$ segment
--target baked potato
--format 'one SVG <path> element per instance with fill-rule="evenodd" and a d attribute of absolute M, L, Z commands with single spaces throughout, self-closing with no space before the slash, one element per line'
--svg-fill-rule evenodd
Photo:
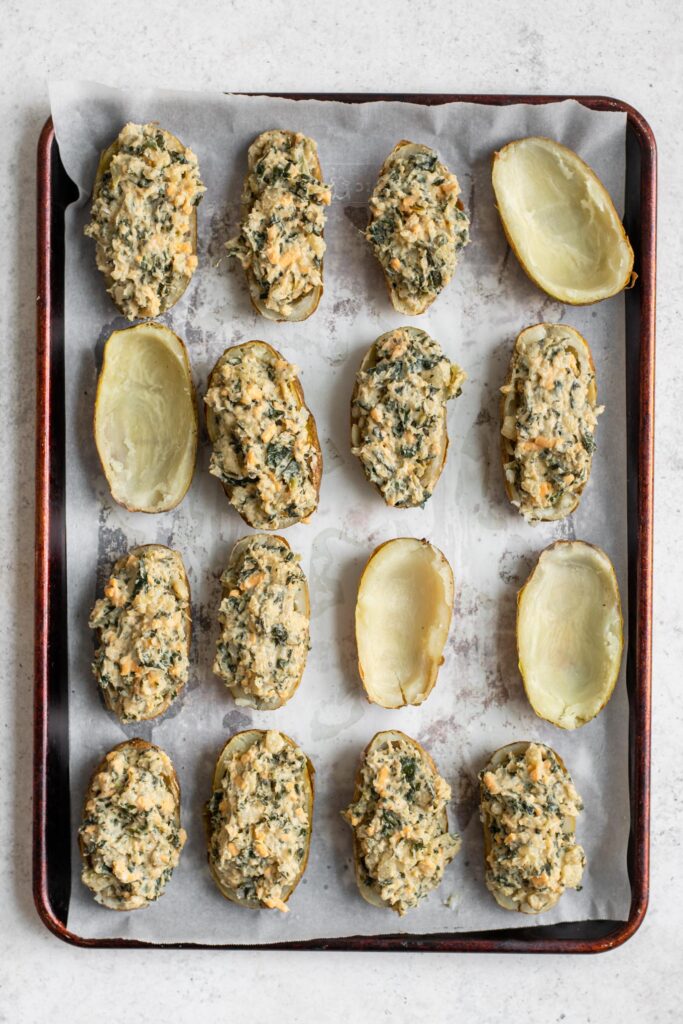
<path fill-rule="evenodd" d="M 267 908 L 287 912 L 287 902 L 304 874 L 308 859 L 312 829 L 314 798 L 314 770 L 311 762 L 291 738 L 280 732 L 253 729 L 235 734 L 227 743 L 219 756 L 214 773 L 212 795 L 205 809 L 209 864 L 214 881 L 224 898 L 250 909 Z"/>
<path fill-rule="evenodd" d="M 592 720 L 609 701 L 619 675 L 623 648 L 623 623 L 619 588 L 614 568 L 604 550 L 582 541 L 557 541 L 541 552 L 537 563 L 518 595 L 516 629 L 519 668 L 529 702 L 538 716 L 564 729 L 574 729 Z"/>
<path fill-rule="evenodd" d="M 145 907 L 162 895 L 178 861 L 187 836 L 180 824 L 180 786 L 170 758 L 159 748 L 141 739 L 132 739 L 119 744 L 106 754 L 93 773 L 86 792 L 82 822 L 77 836 L 82 860 L 82 881 L 93 893 L 96 901 L 104 907 L 119 911 L 133 910 Z"/>
<path fill-rule="evenodd" d="M 460 849 L 461 841 L 457 834 L 449 833 L 446 806 L 451 797 L 450 787 L 438 773 L 435 763 L 418 742 L 398 730 L 376 733 L 362 756 L 351 805 L 341 814 L 353 829 L 353 857 L 357 884 L 362 897 L 373 906 L 391 909 L 401 916 L 414 907 L 440 884 L 445 869 Z"/>
<path fill-rule="evenodd" d="M 403 315 L 423 314 L 454 275 L 459 253 L 469 240 L 469 220 L 459 197 L 460 191 L 457 179 L 439 159 L 435 151 L 426 146 L 402 140 L 394 147 L 381 168 L 378 180 L 369 202 L 370 219 L 365 236 L 382 268 L 391 301 L 395 309 Z"/>
<path fill-rule="evenodd" d="M 209 471 L 220 480 L 229 501 L 249 526 L 261 530 L 276 530 L 306 520 L 317 509 L 322 471 L 322 455 L 314 418 L 305 403 L 303 391 L 294 366 L 269 345 L 261 341 L 251 341 L 227 349 L 212 369 L 205 398 L 207 430 L 213 447 Z"/>
<path fill-rule="evenodd" d="M 401 508 L 422 506 L 431 496 L 445 464 L 448 446 L 446 401 L 460 395 L 466 375 L 456 364 L 449 361 L 438 343 L 422 330 L 411 327 L 402 327 L 384 334 L 375 341 L 363 359 L 356 377 L 351 404 L 351 452 L 360 459 L 366 478 L 376 486 L 388 505 Z"/>
<path fill-rule="evenodd" d="M 454 605 L 454 585 L 452 569 L 442 552 L 424 539 L 398 538 L 377 547 L 363 570 L 358 590 L 355 612 L 355 626 L 359 673 L 369 702 L 388 708 L 422 704 L 432 691 L 441 665 Z"/>
<path fill-rule="evenodd" d="M 124 723 L 145 721 L 156 718 L 165 712 L 183 689 L 188 679 L 191 636 L 190 588 L 181 554 L 163 545 L 150 544 L 136 547 L 117 561 L 104 588 L 104 596 L 95 602 L 88 625 L 97 632 L 98 646 L 92 668 L 107 707 Z"/>
<path fill-rule="evenodd" d="M 506 492 L 511 502 L 528 522 L 562 520 L 577 508 L 591 472 L 597 418 L 604 409 L 598 406 L 595 367 L 588 344 L 578 332 L 566 325 L 542 323 L 524 329 L 518 336 L 511 356 L 507 378 L 501 390 L 501 454 Z"/>
<path fill-rule="evenodd" d="M 197 157 L 174 136 L 154 123 L 143 125 L 128 123 L 100 157 L 93 187 L 91 219 L 84 233 L 96 240 L 96 264 L 104 276 L 107 290 L 120 313 L 130 319 L 155 317 L 167 311 L 181 298 L 197 266 L 197 206 L 206 190 L 201 181 Z"/>
<path fill-rule="evenodd" d="M 286 540 L 276 535 L 256 534 L 241 539 L 234 546 L 226 569 L 221 578 L 223 591 L 219 614 L 221 629 L 213 671 L 225 681 L 237 704 L 263 710 L 274 710 L 284 705 L 293 695 L 301 681 L 310 644 L 310 606 L 307 579 L 299 564 L 300 556 L 294 554 Z"/>
<path fill-rule="evenodd" d="M 238 259 L 245 270 L 252 306 L 268 320 L 297 322 L 307 319 L 317 309 L 323 290 L 323 272 L 325 208 L 331 201 L 331 188 L 323 182 L 316 143 L 302 134 L 284 130 L 270 130 L 259 135 L 248 150 L 248 173 L 243 186 L 240 234 L 226 244 L 228 255 Z"/>
<path fill-rule="evenodd" d="M 530 137 L 512 141 L 493 155 L 492 180 L 496 203 L 506 238 L 526 274 L 542 290 L 560 302 L 575 305 L 591 304 L 617 294 L 635 281 L 633 251 L 609 194 L 593 170 L 572 150 L 548 138 Z"/>
<path fill-rule="evenodd" d="M 187 351 L 182 340 L 167 327 L 158 323 L 145 323 L 111 334 L 105 343 L 102 367 L 98 378 L 94 416 L 94 438 L 102 468 L 114 500 L 130 511 L 156 513 L 170 510 L 181 502 L 190 486 L 195 467 L 198 431 L 196 398 Z"/>
<path fill-rule="evenodd" d="M 480 811 L 483 827 L 487 887 L 502 908 L 529 914 L 539 914 L 552 908 L 567 888 L 579 888 L 586 861 L 584 851 L 574 840 L 576 817 L 583 805 L 561 758 L 549 747 L 536 743 L 516 742 L 496 750 L 480 774 Z"/>

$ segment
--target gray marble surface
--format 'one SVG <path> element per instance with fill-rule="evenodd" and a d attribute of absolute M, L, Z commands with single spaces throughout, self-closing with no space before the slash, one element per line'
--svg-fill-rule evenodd
<path fill-rule="evenodd" d="M 6 354 L 0 374 L 2 528 L 0 532 L 0 642 L 3 652 L 0 691 L 0 815 L 4 836 L 0 857 L 0 1022 L 205 1020 L 218 1015 L 263 1022 L 275 1014 L 286 1022 L 477 1019 L 481 1024 L 516 1017 L 534 1021 L 679 1021 L 683 976 L 683 902 L 680 887 L 683 709 L 680 698 L 681 600 L 683 594 L 676 543 L 682 496 L 679 481 L 683 463 L 676 440 L 677 385 L 683 383 L 676 297 L 680 292 L 683 135 L 679 127 L 683 85 L 683 34 L 678 4 L 671 0 L 616 0 L 600 8 L 585 0 L 559 5 L 530 0 L 459 5 L 455 2 L 348 4 L 235 3 L 213 0 L 191 5 L 121 1 L 104 16 L 98 4 L 0 0 L 0 121 L 4 146 L 0 169 L 0 221 L 5 239 L 0 249 L 0 333 Z M 107 82 L 240 90 L 550 92 L 610 94 L 630 101 L 650 121 L 659 142 L 660 172 L 656 526 L 652 874 L 650 910 L 639 933 L 620 950 L 595 958 L 443 957 L 421 955 L 281 954 L 81 951 L 63 945 L 45 931 L 33 908 L 30 887 L 32 668 L 35 247 L 35 149 L 39 131 L 48 113 L 46 78 L 81 75 Z"/>

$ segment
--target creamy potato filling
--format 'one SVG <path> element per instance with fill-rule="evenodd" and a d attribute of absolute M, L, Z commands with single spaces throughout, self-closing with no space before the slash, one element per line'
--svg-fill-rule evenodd
<path fill-rule="evenodd" d="M 310 411 L 298 400 L 294 387 L 296 383 L 296 368 L 280 357 L 274 365 L 266 362 L 249 346 L 230 349 L 213 373 L 205 402 L 214 415 L 217 434 L 213 442 L 210 471 L 228 487 L 231 502 L 252 526 L 276 528 L 287 518 L 304 519 L 315 510 L 317 503 L 316 473 L 320 454 L 311 439 Z"/>
<path fill-rule="evenodd" d="M 409 312 L 420 313 L 450 281 L 456 268 L 458 252 L 469 242 L 469 220 L 459 200 L 460 190 L 457 179 L 431 150 L 422 151 L 404 147 L 392 156 L 379 178 L 369 202 L 371 219 L 366 231 L 366 236 L 393 289 Z"/>
<path fill-rule="evenodd" d="M 259 136 L 249 150 L 249 172 L 243 188 L 242 203 L 246 213 L 239 235 L 226 244 L 228 255 L 237 258 L 245 269 L 251 272 L 260 289 L 259 297 L 266 307 L 286 318 L 291 312 L 293 304 L 322 284 L 322 264 L 326 246 L 323 237 L 325 222 L 325 208 L 331 201 L 331 188 L 319 180 L 317 147 L 313 140 L 300 134 L 272 131 Z"/>
<path fill-rule="evenodd" d="M 121 131 L 116 142 L 116 150 L 93 197 L 90 222 L 84 232 L 97 241 L 96 256 L 97 266 L 111 282 L 108 289 L 117 305 L 130 319 L 155 316 L 166 307 L 165 300 L 189 281 L 198 263 L 194 253 L 192 215 L 206 188 L 200 180 L 198 162 L 195 154 L 153 123 L 143 125 L 128 123 Z"/>
<path fill-rule="evenodd" d="M 220 787 L 212 795 L 209 805 L 210 834 L 209 851 L 212 866 L 222 885 L 236 893 L 240 899 L 259 901 L 263 906 L 287 912 L 286 899 L 299 877 L 305 861 L 311 824 L 309 810 L 306 757 L 300 749 L 287 742 L 279 732 L 269 731 L 260 736 L 246 751 L 235 750 L 225 764 Z"/>
<path fill-rule="evenodd" d="M 575 843 L 570 821 L 583 809 L 583 804 L 567 772 L 562 767 L 551 749 L 532 742 L 524 752 L 509 752 L 504 761 L 494 769 L 481 772 L 482 792 L 481 816 L 489 831 L 492 845 L 487 857 L 486 885 L 491 892 L 500 894 L 513 903 L 537 912 L 553 905 L 566 888 L 580 889 L 585 860 L 583 848 Z"/>
<path fill-rule="evenodd" d="M 189 672 L 188 647 L 189 592 L 181 556 L 174 550 L 153 547 L 129 554 L 118 561 L 104 588 L 104 597 L 96 601 L 89 620 L 90 628 L 97 630 L 99 644 L 93 664 L 93 671 L 108 706 L 124 722 L 140 721 L 151 718 L 162 711 L 187 682 Z"/>
<path fill-rule="evenodd" d="M 82 880 L 93 892 L 98 903 L 117 909 L 136 909 L 144 906 L 160 897 L 177 863 L 186 839 L 185 830 L 180 827 L 178 796 L 168 784 L 174 770 L 167 755 L 155 747 L 139 748 L 131 743 L 107 753 L 102 769 L 96 775 L 87 796 L 79 835 L 83 859 Z"/>
<path fill-rule="evenodd" d="M 459 394 L 466 375 L 458 366 L 447 359 L 439 344 L 423 331 L 413 328 L 399 328 L 381 337 L 376 344 L 374 363 L 358 372 L 352 405 L 352 451 L 361 461 L 368 480 L 378 486 L 387 504 L 400 507 L 412 507 L 424 504 L 432 494 L 442 464 L 446 442 L 445 402 Z"/>
<path fill-rule="evenodd" d="M 353 828 L 360 856 L 364 883 L 376 891 L 380 898 L 401 914 L 414 907 L 440 884 L 445 869 L 458 852 L 461 843 L 459 835 L 443 831 L 444 813 L 452 792 L 446 782 L 408 740 L 397 737 L 380 744 L 373 744 L 365 757 L 361 770 L 361 795 L 342 815 Z"/>
<path fill-rule="evenodd" d="M 301 607 L 301 597 L 306 588 L 305 575 L 299 565 L 299 557 L 277 538 L 254 537 L 248 545 L 241 546 L 238 557 L 231 561 L 221 579 L 224 593 L 219 614 L 221 629 L 213 671 L 223 679 L 239 703 L 249 704 L 279 701 L 288 697 L 300 680 L 309 647 L 309 622 Z"/>
<path fill-rule="evenodd" d="M 565 494 L 574 493 L 584 485 L 589 475 L 593 453 L 596 449 L 595 432 L 598 417 L 604 409 L 591 403 L 589 393 L 595 381 L 593 370 L 579 365 L 572 337 L 561 325 L 523 334 L 518 340 L 515 352 L 515 378 L 501 389 L 504 394 L 515 391 L 515 413 L 504 418 L 502 433 L 513 445 L 513 457 L 505 464 L 505 473 L 520 495 L 520 512 L 532 519 L 536 511 L 557 505 Z"/>

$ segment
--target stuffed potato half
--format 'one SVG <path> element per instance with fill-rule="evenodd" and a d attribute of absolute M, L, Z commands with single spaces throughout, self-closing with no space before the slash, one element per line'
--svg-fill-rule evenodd
<path fill-rule="evenodd" d="M 316 311 L 323 291 L 323 272 L 325 208 L 331 201 L 331 188 L 323 182 L 316 142 L 300 133 L 281 130 L 270 130 L 259 135 L 248 150 L 248 173 L 243 186 L 240 234 L 226 244 L 228 255 L 238 259 L 245 270 L 252 306 L 268 320 L 296 322 L 304 321 Z"/>
<path fill-rule="evenodd" d="M 417 741 L 397 730 L 378 732 L 364 751 L 356 779 L 353 802 L 342 814 L 353 830 L 353 858 L 357 884 L 362 897 L 373 906 L 391 909 L 401 916 L 414 907 L 441 883 L 445 869 L 460 849 L 460 836 L 448 831 L 447 804 L 451 797 L 450 787 L 439 774 L 432 758 Z"/>
<path fill-rule="evenodd" d="M 78 840 L 82 861 L 82 881 L 92 891 L 99 905 L 119 911 L 140 909 L 159 898 L 178 863 L 186 838 L 185 830 L 180 827 L 180 786 L 170 758 L 159 748 L 141 739 L 133 739 L 120 744 L 107 753 L 93 773 L 87 789 Z"/>
<path fill-rule="evenodd" d="M 252 341 L 226 349 L 210 373 L 205 399 L 207 429 L 213 448 L 209 471 L 220 480 L 229 501 L 249 526 L 261 530 L 281 529 L 306 519 L 317 509 L 322 472 L 322 455 L 314 417 L 306 404 L 296 368 L 264 341 Z"/>
<path fill-rule="evenodd" d="M 487 887 L 502 908 L 529 914 L 539 914 L 552 908 L 567 888 L 579 888 L 585 864 L 584 850 L 574 840 L 576 817 L 584 807 L 560 756 L 549 747 L 537 743 L 517 742 L 505 746 L 496 751 L 480 774 L 480 814 L 483 827 Z"/>
<path fill-rule="evenodd" d="M 314 771 L 312 763 L 290 737 L 278 731 L 248 730 L 236 734 L 228 741 L 218 758 L 213 777 L 212 795 L 205 809 L 209 865 L 214 880 L 221 894 L 230 901 L 251 909 L 267 908 L 287 912 L 287 902 L 303 876 L 309 856 L 314 804 Z"/>
<path fill-rule="evenodd" d="M 526 328 L 518 335 L 511 356 L 507 378 L 501 390 L 501 455 L 506 493 L 511 502 L 528 522 L 561 520 L 576 510 L 591 472 L 597 419 L 604 409 L 598 406 L 595 366 L 588 343 L 575 329 L 563 324 L 540 323 Z"/>
<path fill-rule="evenodd" d="M 217 644 L 214 672 L 223 679 L 238 705 L 253 707 L 260 710 L 273 710 L 282 706 L 293 696 L 302 678 L 310 645 L 310 606 L 307 580 L 299 564 L 300 557 L 293 552 L 285 539 L 276 535 L 256 534 L 241 539 L 234 546 L 226 569 L 221 578 L 223 593 L 219 614 L 221 634 Z"/>
<path fill-rule="evenodd" d="M 206 190 L 200 179 L 197 157 L 174 136 L 154 123 L 125 125 L 116 139 L 101 155 L 94 180 L 91 219 L 84 232 L 95 240 L 97 266 L 104 276 L 107 290 L 120 313 L 130 319 L 154 317 L 166 312 L 181 298 L 197 267 L 197 205 Z"/>

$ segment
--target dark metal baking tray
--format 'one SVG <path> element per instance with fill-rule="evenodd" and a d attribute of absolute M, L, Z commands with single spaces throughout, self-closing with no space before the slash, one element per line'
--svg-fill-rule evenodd
<path fill-rule="evenodd" d="M 45 925 L 61 939 L 82 947 L 259 948 L 481 952 L 588 953 L 615 948 L 633 935 L 646 914 L 649 885 L 651 638 L 653 501 L 656 232 L 656 147 L 653 133 L 644 118 L 627 103 L 602 96 L 285 94 L 285 98 L 361 102 L 395 100 L 428 105 L 461 102 L 495 105 L 552 103 L 572 98 L 593 110 L 620 111 L 627 115 L 626 154 L 625 227 L 633 245 L 638 276 L 635 287 L 625 293 L 627 398 L 628 648 L 626 679 L 629 704 L 629 769 L 631 824 L 628 851 L 628 869 L 632 896 L 628 920 L 597 920 L 503 930 L 446 934 L 357 936 L 255 946 L 210 945 L 195 943 L 152 943 L 121 939 L 87 939 L 73 933 L 67 926 L 71 881 L 68 680 L 66 606 L 64 310 L 65 210 L 78 194 L 63 168 L 51 118 L 44 125 L 38 145 L 37 407 L 36 442 L 35 639 L 33 886 L 36 908 Z"/>

